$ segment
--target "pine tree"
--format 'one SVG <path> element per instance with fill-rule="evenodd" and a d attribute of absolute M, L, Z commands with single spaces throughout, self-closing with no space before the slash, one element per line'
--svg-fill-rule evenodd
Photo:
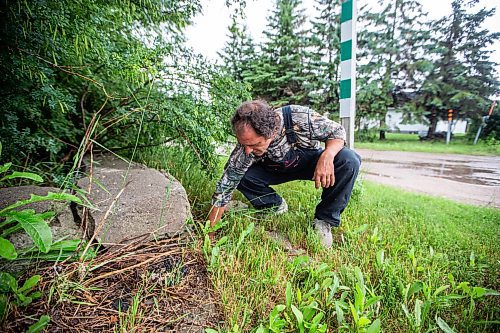
<path fill-rule="evenodd" d="M 245 72 L 249 71 L 251 67 L 251 63 L 255 61 L 256 55 L 254 42 L 247 31 L 247 27 L 243 22 L 245 21 L 244 4 L 240 2 L 231 16 L 231 24 L 228 28 L 229 32 L 229 39 L 226 43 L 221 53 L 218 53 L 223 63 L 223 67 L 228 71 L 235 80 L 240 82 L 244 81 Z"/>
<path fill-rule="evenodd" d="M 500 33 L 491 33 L 481 27 L 485 20 L 494 14 L 494 9 L 488 10 L 484 8 L 472 13 L 467 12 L 467 7 L 472 8 L 477 4 L 477 0 L 465 2 L 455 0 L 452 4 L 453 15 L 444 17 L 435 23 L 435 47 L 429 50 L 433 59 L 433 66 L 418 94 L 417 105 L 427 110 L 430 124 L 428 137 L 432 139 L 439 119 L 446 119 L 448 109 L 454 110 L 454 119 L 478 118 L 485 113 L 491 103 L 489 97 L 499 90 L 499 83 L 494 70 L 495 63 L 489 61 L 489 56 L 493 51 L 487 47 L 500 37 Z"/>
<path fill-rule="evenodd" d="M 380 6 L 386 5 L 380 12 L 373 12 L 366 10 L 364 14 L 360 16 L 363 27 L 360 30 L 359 47 L 361 51 L 359 55 L 360 61 L 358 85 L 359 89 L 358 96 L 358 106 L 359 114 L 366 117 L 378 119 L 380 123 L 380 139 L 385 139 L 385 117 L 389 107 L 399 106 L 398 101 L 404 96 L 415 92 L 421 84 L 422 78 L 422 69 L 426 68 L 427 62 L 424 57 L 424 48 L 428 39 L 428 32 L 423 28 L 425 15 L 420 4 L 414 0 L 393 0 L 388 3 L 380 1 Z"/>
<path fill-rule="evenodd" d="M 260 55 L 252 65 L 251 74 L 244 79 L 251 84 L 255 95 L 269 101 L 275 105 L 290 103 L 303 103 L 307 97 L 303 86 L 305 35 L 301 28 L 306 20 L 303 11 L 299 9 L 301 0 L 277 0 L 274 11 L 268 18 L 268 29 L 264 32 L 267 38 L 262 48 Z"/>
<path fill-rule="evenodd" d="M 316 0 L 316 9 L 319 14 L 317 18 L 312 21 L 312 29 L 309 39 L 310 51 L 307 49 L 306 58 L 310 60 L 306 62 L 306 85 L 313 108 L 321 113 L 326 112 L 330 113 L 339 111 L 339 76 L 340 54 L 340 29 L 339 14 L 340 10 L 338 4 L 328 0 Z"/>

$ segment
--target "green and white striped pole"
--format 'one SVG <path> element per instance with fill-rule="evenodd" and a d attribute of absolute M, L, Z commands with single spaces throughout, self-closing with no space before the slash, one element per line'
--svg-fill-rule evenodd
<path fill-rule="evenodd" d="M 356 21 L 357 17 L 356 4 L 356 0 L 342 0 L 341 11 L 341 43 L 340 52 L 341 62 L 340 99 L 340 121 L 346 130 L 347 136 L 347 146 L 354 149 L 354 129 L 356 93 Z"/>

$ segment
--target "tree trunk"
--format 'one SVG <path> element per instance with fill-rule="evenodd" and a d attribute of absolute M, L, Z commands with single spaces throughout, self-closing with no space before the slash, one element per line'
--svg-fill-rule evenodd
<path fill-rule="evenodd" d="M 431 115 L 430 124 L 427 135 L 427 138 L 431 139 L 434 137 L 434 133 L 435 133 L 438 121 L 437 112 L 436 110 L 432 110 Z"/>
<path fill-rule="evenodd" d="M 385 123 L 385 119 L 381 119 L 380 122 L 379 139 L 380 140 L 385 140 L 386 138 L 386 133 L 385 128 L 386 124 Z"/>

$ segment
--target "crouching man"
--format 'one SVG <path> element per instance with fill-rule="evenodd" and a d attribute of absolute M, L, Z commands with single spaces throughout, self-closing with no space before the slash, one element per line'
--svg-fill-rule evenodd
<path fill-rule="evenodd" d="M 278 214 L 286 212 L 288 208 L 286 201 L 269 186 L 296 180 L 313 180 L 317 189 L 322 188 L 321 200 L 316 207 L 312 224 L 324 247 L 331 247 L 333 242 L 331 229 L 339 226 L 341 219 L 340 215 L 348 204 L 361 162 L 359 155 L 344 146 L 346 137 L 345 129 L 339 124 L 326 118 L 306 107 L 295 105 L 287 106 L 273 110 L 267 103 L 258 100 L 243 103 L 238 108 L 231 121 L 238 143 L 231 153 L 221 178 L 217 184 L 212 200 L 212 208 L 208 217 L 212 226 L 218 222 L 231 198 L 234 190 L 238 189 L 252 204 L 257 209 L 267 209 Z M 320 142 L 325 142 L 325 149 L 321 148 Z"/>

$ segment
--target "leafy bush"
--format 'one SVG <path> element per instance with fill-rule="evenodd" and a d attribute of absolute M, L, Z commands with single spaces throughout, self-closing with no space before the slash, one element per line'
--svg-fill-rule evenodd
<path fill-rule="evenodd" d="M 378 130 L 376 129 L 371 129 L 363 128 L 355 132 L 355 139 L 356 141 L 365 142 L 373 142 L 378 139 Z"/>
<path fill-rule="evenodd" d="M 128 150 L 136 147 L 157 146 L 173 142 L 190 148 L 192 154 L 201 160 L 206 168 L 214 167 L 213 142 L 224 140 L 228 132 L 228 114 L 243 100 L 249 98 L 247 88 L 231 79 L 221 71 L 183 45 L 182 30 L 201 8 L 197 0 L 168 1 L 158 0 L 123 3 L 119 1 L 78 1 L 35 0 L 27 2 L 5 2 L 0 7 L 2 18 L 0 37 L 6 46 L 0 50 L 0 84 L 4 87 L 3 100 L 0 106 L 0 137 L 5 139 L 4 160 L 31 167 L 36 163 L 44 167 L 48 161 L 67 165 L 66 169 L 59 168 L 50 171 L 64 174 L 73 164 L 73 158 L 81 156 L 91 148 Z"/>

